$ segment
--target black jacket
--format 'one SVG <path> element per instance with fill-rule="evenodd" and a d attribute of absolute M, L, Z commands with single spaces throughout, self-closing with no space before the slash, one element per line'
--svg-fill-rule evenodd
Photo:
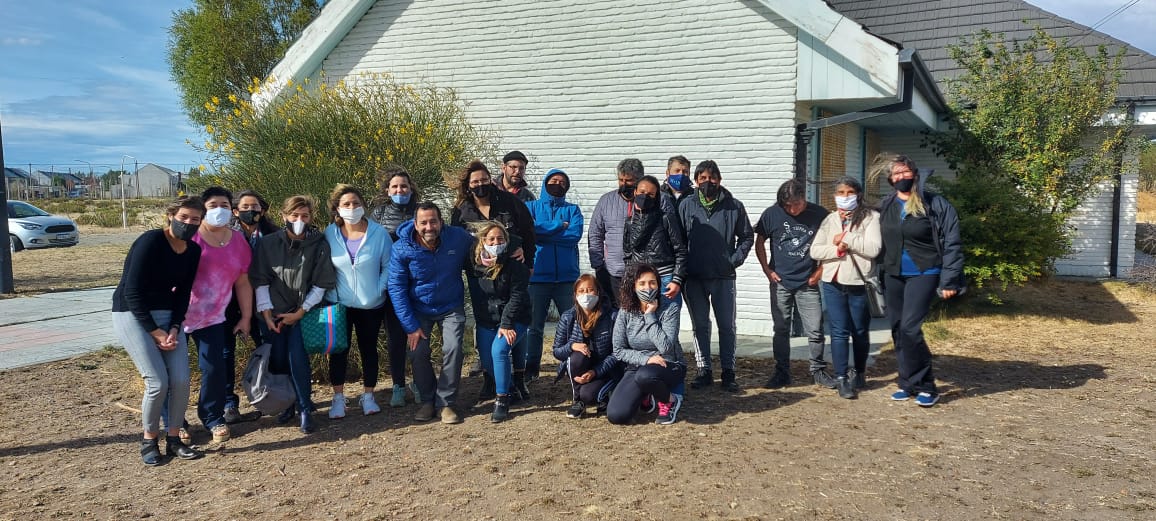
<path fill-rule="evenodd" d="M 515 324 L 529 325 L 531 315 L 531 306 L 528 292 L 529 278 L 529 271 L 525 264 L 506 259 L 496 278 L 491 279 L 485 275 L 485 267 L 477 263 L 468 273 L 469 288 L 475 321 L 478 325 L 489 328 L 513 329 Z"/>
<path fill-rule="evenodd" d="M 451 225 L 462 227 L 473 233 L 468 224 L 488 220 L 492 220 L 502 223 L 510 235 L 510 245 L 511 251 L 522 247 L 526 266 L 532 270 L 534 266 L 534 259 L 536 251 L 536 241 L 533 218 L 525 204 L 512 194 L 498 190 L 493 190 L 491 197 L 490 215 L 485 217 L 475 205 L 472 199 L 468 199 L 453 209 L 450 221 Z"/>
<path fill-rule="evenodd" d="M 622 367 L 613 355 L 613 330 L 618 311 L 613 306 L 609 298 L 600 298 L 600 315 L 590 335 L 585 335 L 577 318 L 577 306 L 573 307 L 561 315 L 557 324 L 552 351 L 555 358 L 563 362 L 568 360 L 573 351 L 571 347 L 573 343 L 584 343 L 589 346 L 595 373 L 598 379 L 608 376 L 615 379 L 621 375 Z"/>
<path fill-rule="evenodd" d="M 924 270 L 937 266 L 941 267 L 939 289 L 951 289 L 958 290 L 964 288 L 963 269 L 964 262 L 958 215 L 953 206 L 943 197 L 931 192 L 923 192 L 922 197 L 928 215 L 917 218 L 910 215 L 900 221 L 900 204 L 896 204 L 897 195 L 893 192 L 880 202 L 881 228 L 883 247 L 881 267 L 885 273 L 896 276 L 901 274 L 902 253 L 905 248 L 919 269 Z"/>
<path fill-rule="evenodd" d="M 661 275 L 673 274 L 673 282 L 681 284 L 687 273 L 687 244 L 677 210 L 666 210 L 660 206 L 645 212 L 635 210 L 627 217 L 623 237 L 623 255 L 627 266 L 645 262 L 655 267 Z"/>
<path fill-rule="evenodd" d="M 735 270 L 744 263 L 753 245 L 754 234 L 744 205 L 723 187 L 711 211 L 704 207 L 696 190 L 685 198 L 679 205 L 680 220 L 687 236 L 688 260 L 687 276 L 702 279 L 735 278 Z"/>
<path fill-rule="evenodd" d="M 396 233 L 397 228 L 404 222 L 413 219 L 418 202 L 412 197 L 410 201 L 407 205 L 398 205 L 389 200 L 374 208 L 370 214 L 370 218 L 385 228 L 389 233 L 393 241 L 397 241 L 398 237 Z"/>

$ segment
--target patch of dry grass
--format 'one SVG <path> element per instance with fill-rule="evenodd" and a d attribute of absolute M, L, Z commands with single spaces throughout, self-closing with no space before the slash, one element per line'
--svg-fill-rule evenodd
<path fill-rule="evenodd" d="M 1156 193 L 1142 191 L 1138 193 L 1137 212 L 1137 222 L 1156 223 Z"/>
<path fill-rule="evenodd" d="M 15 297 L 42 293 L 111 286 L 118 284 L 126 254 L 131 244 L 104 244 L 86 245 L 82 243 L 74 247 L 31 250 L 20 252 L 13 256 L 13 270 Z"/>

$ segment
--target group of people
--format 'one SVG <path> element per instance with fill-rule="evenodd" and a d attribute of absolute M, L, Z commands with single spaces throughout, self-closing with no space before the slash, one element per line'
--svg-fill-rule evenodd
<path fill-rule="evenodd" d="M 733 393 L 740 390 L 735 371 L 737 272 L 752 248 L 771 285 L 775 369 L 766 387 L 789 386 L 789 340 L 796 314 L 809 338 L 811 378 L 850 399 L 866 384 L 869 278 L 881 264 L 887 313 L 899 363 L 899 389 L 891 398 L 932 406 L 938 401 L 928 348 L 920 329 L 933 297 L 950 298 L 962 289 L 962 262 L 957 215 L 945 199 L 922 189 L 914 162 L 903 156 L 889 156 L 883 168 L 895 190 L 876 209 L 867 206 L 862 182 L 846 177 L 835 185 L 834 213 L 806 199 L 806 182 L 789 179 L 752 228 L 743 204 L 723 184 L 719 165 L 707 159 L 693 168 L 684 156 L 670 157 L 664 181 L 644 174 L 642 163 L 633 157 L 617 164 L 618 188 L 599 198 L 587 227 L 580 207 L 566 199 L 572 180 L 561 168 L 547 171 L 538 197 L 525 185 L 526 155 L 516 151 L 505 155 L 497 178 L 481 160 L 463 167 L 448 222 L 438 204 L 422 199 L 415 180 L 401 167 L 382 171 L 373 201 L 352 185 L 337 184 L 327 201 L 331 223 L 314 223 L 318 204 L 308 195 L 289 196 L 280 207 L 281 227 L 272 222 L 269 205 L 258 193 L 213 187 L 170 204 L 164 228 L 145 232 L 131 247 L 113 302 L 113 327 L 144 378 L 142 460 L 152 466 L 162 461 L 158 440 L 163 425 L 168 456 L 191 460 L 201 454 L 181 438 L 190 393 L 186 335 L 195 339 L 201 376 L 196 415 L 217 442 L 230 438 L 229 424 L 241 421 L 234 379 L 237 334 L 271 345 L 271 369 L 290 375 L 298 400 L 276 418 L 282 424 L 297 418 L 302 433 L 315 430 L 310 367 L 300 328 L 304 314 L 325 302 L 346 307 L 350 340 L 355 337 L 363 368 L 360 409 L 366 416 L 382 411 L 374 396 L 379 372 L 378 335 L 384 324 L 392 386 L 391 407 L 404 407 L 408 390 L 418 407 L 415 420 L 460 423 L 458 392 L 462 376 L 468 290 L 483 386 L 477 402 L 493 401 L 492 422 L 508 420 L 512 403 L 530 398 L 529 384 L 540 375 L 546 318 L 551 302 L 560 313 L 551 350 L 574 395 L 566 416 L 581 419 L 592 405 L 613 424 L 631 424 L 640 412 L 657 412 L 656 424 L 674 424 L 682 405 L 688 368 L 678 336 L 684 296 L 692 323 L 697 373 L 689 383 L 694 390 L 714 385 L 709 339 L 717 322 L 722 388 Z M 327 415 L 333 419 L 345 417 L 348 352 L 329 354 L 329 376 L 334 396 Z M 592 274 L 579 268 L 579 242 L 586 232 Z M 824 307 L 831 332 L 832 375 L 824 358 Z M 442 363 L 435 367 L 430 340 L 435 326 L 440 329 Z M 412 384 L 406 387 L 406 360 L 412 365 Z"/>

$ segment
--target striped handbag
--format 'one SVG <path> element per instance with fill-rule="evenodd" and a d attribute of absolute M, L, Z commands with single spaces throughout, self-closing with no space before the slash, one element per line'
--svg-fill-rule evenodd
<path fill-rule="evenodd" d="M 301 321 L 304 346 L 307 352 L 313 354 L 327 354 L 340 353 L 348 350 L 350 341 L 347 329 L 346 308 L 340 304 L 317 305 L 306 313 Z"/>

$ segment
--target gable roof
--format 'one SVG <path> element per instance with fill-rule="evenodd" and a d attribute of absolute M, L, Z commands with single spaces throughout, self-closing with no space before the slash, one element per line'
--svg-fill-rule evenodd
<path fill-rule="evenodd" d="M 162 173 L 169 175 L 171 177 L 175 177 L 179 175 L 179 172 L 153 163 L 148 163 L 140 167 L 136 172 L 138 176 L 142 171 L 147 173 L 153 170 L 157 170 Z"/>
<path fill-rule="evenodd" d="M 24 171 L 22 169 L 5 167 L 4 170 L 5 177 L 11 179 L 28 179 L 29 175 Z"/>
<path fill-rule="evenodd" d="M 928 68 L 940 82 L 961 75 L 962 69 L 947 55 L 947 47 L 983 29 L 996 33 L 1004 33 L 1007 39 L 1027 40 L 1036 25 L 1054 37 L 1063 38 L 1093 52 L 1099 45 L 1105 45 L 1111 54 L 1125 48 L 1123 64 L 1124 74 L 1118 92 L 1119 99 L 1156 98 L 1156 57 L 1112 37 L 1019 0 L 928 0 L 916 2 L 909 0 L 826 0 L 834 9 L 864 25 L 869 32 L 917 50 Z"/>

